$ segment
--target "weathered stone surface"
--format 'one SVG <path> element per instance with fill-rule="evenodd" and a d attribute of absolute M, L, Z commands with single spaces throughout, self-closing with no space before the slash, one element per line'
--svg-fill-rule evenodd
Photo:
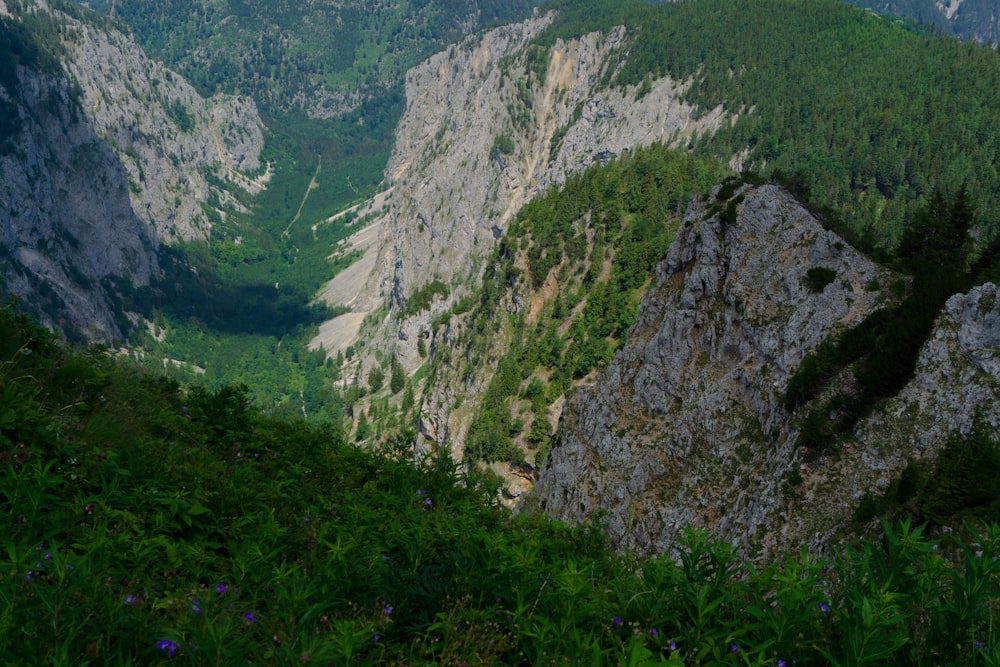
<path fill-rule="evenodd" d="M 383 316 L 363 333 L 368 344 L 361 361 L 364 377 L 376 350 L 398 358 L 410 372 L 425 361 L 417 353 L 417 339 L 434 318 L 479 285 L 482 265 L 520 207 L 546 188 L 564 182 L 568 175 L 637 147 L 657 142 L 682 145 L 695 133 L 709 133 L 724 120 L 721 110 L 699 111 L 679 100 L 684 86 L 667 78 L 654 81 L 646 95 L 638 96 L 637 90 L 602 87 L 612 54 L 626 43 L 623 29 L 595 33 L 570 41 L 557 41 L 551 49 L 528 45 L 551 21 L 551 16 L 542 16 L 472 36 L 409 71 L 406 87 L 407 108 L 397 128 L 395 148 L 385 174 L 391 186 L 379 217 L 380 239 L 370 252 L 371 272 L 363 281 L 349 272 L 335 278 L 324 292 L 341 296 L 333 305 L 350 304 L 354 310 Z M 450 410 L 459 394 L 467 406 L 478 400 L 475 387 L 485 388 L 489 379 L 471 383 L 441 374 L 436 377 L 423 397 L 423 423 L 419 446 L 448 446 L 459 458 L 471 410 Z M 449 298 L 436 300 L 428 311 L 397 319 L 411 294 L 434 279 L 449 285 Z M 544 61 L 544 67 L 528 66 L 528 53 Z M 361 326 L 357 330 L 336 337 L 342 341 L 354 341 Z M 427 341 L 430 346 L 449 345 L 445 340 Z M 324 344 L 329 355 L 338 350 Z"/>
<path fill-rule="evenodd" d="M 665 551 L 686 525 L 703 528 L 715 537 L 738 545 L 748 557 L 764 561 L 805 546 L 820 552 L 842 532 L 864 492 L 882 490 L 912 457 L 932 456 L 952 431 L 968 432 L 977 407 L 999 425 L 1000 374 L 995 366 L 1000 315 L 995 286 L 987 285 L 952 299 L 921 356 L 917 374 L 908 387 L 863 423 L 837 456 L 808 460 L 797 445 L 796 414 L 787 414 L 781 399 L 791 376 L 805 355 L 824 339 L 855 324 L 884 303 L 886 296 L 871 285 L 888 285 L 893 277 L 828 231 L 787 193 L 773 185 L 747 189 L 734 224 L 724 224 L 718 215 L 706 218 L 705 204 L 695 203 L 658 271 L 658 285 L 645 296 L 626 344 L 595 385 L 581 389 L 567 402 L 557 437 L 528 504 L 570 521 L 583 521 L 601 511 L 611 540 L 620 547 L 645 552 Z M 807 287 L 806 272 L 814 266 L 836 270 L 836 279 L 818 293 Z M 791 491 L 783 484 L 792 470 L 801 471 L 804 482 Z"/>
<path fill-rule="evenodd" d="M 215 197 L 224 202 L 230 196 L 207 179 L 210 172 L 222 182 L 230 178 L 246 189 L 260 187 L 240 172 L 258 170 L 263 127 L 252 102 L 230 97 L 202 100 L 182 78 L 147 58 L 131 40 L 110 28 L 98 27 L 36 0 L 19 11 L 45 14 L 58 29 L 61 71 L 17 65 L 15 79 L 0 89 L 0 99 L 16 130 L 5 138 L 0 153 L 0 239 L 3 291 L 23 298 L 40 322 L 64 334 L 104 343 L 122 339 L 130 324 L 122 308 L 123 293 L 148 284 L 158 272 L 156 253 L 160 242 L 204 238 L 211 229 L 203 208 Z M 0 15 L 10 22 L 19 20 L 4 0 L 0 0 Z"/>

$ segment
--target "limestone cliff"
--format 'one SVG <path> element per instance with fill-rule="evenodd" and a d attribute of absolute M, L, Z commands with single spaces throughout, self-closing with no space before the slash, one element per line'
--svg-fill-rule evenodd
<path fill-rule="evenodd" d="M 3 42 L 9 46 L 0 89 L 3 122 L 0 137 L 0 180 L 4 185 L 0 207 L 0 261 L 4 265 L 2 291 L 20 297 L 40 322 L 66 335 L 100 343 L 123 338 L 130 326 L 125 310 L 128 294 L 158 275 L 157 249 L 160 242 L 204 237 L 209 231 L 204 206 L 226 201 L 225 180 L 242 178 L 236 169 L 255 170 L 259 165 L 262 126 L 253 104 L 236 98 L 201 99 L 181 79 L 145 57 L 129 39 L 107 26 L 94 25 L 80 9 L 71 15 L 44 2 L 0 2 Z"/>
<path fill-rule="evenodd" d="M 66 74 L 81 91 L 80 105 L 98 135 L 112 147 L 127 172 L 133 209 L 141 221 L 153 226 L 162 242 L 207 238 L 211 226 L 203 208 L 220 209 L 220 204 L 239 205 L 225 190 L 225 182 L 254 192 L 262 186 L 247 176 L 261 171 L 260 155 L 263 145 L 263 124 L 252 99 L 223 95 L 204 100 L 181 76 L 149 58 L 132 39 L 108 26 L 86 21 L 87 14 L 76 17 L 50 7 L 42 0 L 36 0 L 35 12 L 47 12 L 63 26 Z"/>
<path fill-rule="evenodd" d="M 396 132 L 396 144 L 385 175 L 391 189 L 378 209 L 370 209 L 380 234 L 363 266 L 372 268 L 363 277 L 350 270 L 333 279 L 324 292 L 333 306 L 348 305 L 355 311 L 331 323 L 314 343 L 332 354 L 358 340 L 364 314 L 369 316 L 361 336 L 370 349 L 397 356 L 409 371 L 424 362 L 418 355 L 418 340 L 429 334 L 431 320 L 477 287 L 483 263 L 521 206 L 549 186 L 565 182 L 566 175 L 607 160 L 630 149 L 656 142 L 685 145 L 695 133 L 710 132 L 726 119 L 720 110 L 698 110 L 679 100 L 685 84 L 665 78 L 650 82 L 647 90 L 610 88 L 604 83 L 617 53 L 627 44 L 623 28 L 543 47 L 534 41 L 551 21 L 550 14 L 472 36 L 409 71 L 406 87 L 407 106 Z M 467 421 L 466 416 L 452 415 L 447 407 L 455 388 L 441 387 L 424 395 L 426 422 Z M 449 293 L 418 312 L 407 311 L 409 297 L 433 281 L 441 281 Z M 428 427 L 424 432 L 444 435 L 448 430 Z M 373 355 L 361 355 L 365 368 L 373 362 Z M 461 422 L 451 431 L 462 433 Z"/>
<path fill-rule="evenodd" d="M 788 414 L 781 400 L 790 378 L 805 355 L 825 339 L 853 325 L 889 300 L 885 289 L 895 278 L 847 245 L 776 185 L 750 188 L 732 200 L 735 220 L 695 202 L 657 274 L 657 284 L 644 298 L 627 342 L 595 385 L 581 389 L 567 402 L 557 435 L 528 504 L 570 521 L 582 521 L 601 512 L 612 542 L 621 547 L 647 552 L 664 550 L 685 526 L 701 527 L 719 539 L 737 544 L 749 557 L 762 561 L 806 547 L 819 552 L 842 532 L 864 492 L 883 490 L 911 458 L 932 457 L 951 432 L 969 432 L 976 409 L 983 409 L 992 426 L 1000 425 L 1000 373 L 995 354 L 1000 342 L 1000 304 L 995 286 L 989 284 L 950 300 L 920 358 L 916 375 L 903 391 L 862 422 L 836 455 L 811 455 L 798 445 L 798 414 Z M 816 266 L 832 270 L 836 277 L 820 290 L 809 284 L 807 271 Z"/>
<path fill-rule="evenodd" d="M 28 56 L 31 46 L 13 40 L 23 56 L 7 70 L 0 91 L 0 104 L 5 118 L 0 153 L 0 182 L 4 183 L 0 203 L 0 261 L 3 292 L 20 297 L 40 322 L 62 333 L 102 342 L 121 337 L 127 323 L 121 319 L 119 279 L 132 286 L 146 285 L 157 271 L 155 231 L 134 217 L 129 201 L 127 175 L 111 149 L 93 130 L 75 100 L 69 82 L 57 72 L 44 71 Z"/>

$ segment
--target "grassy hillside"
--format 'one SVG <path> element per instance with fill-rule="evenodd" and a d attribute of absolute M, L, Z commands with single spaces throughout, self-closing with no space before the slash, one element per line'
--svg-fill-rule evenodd
<path fill-rule="evenodd" d="M 747 568 L 723 545 L 709 543 L 694 531 L 665 556 L 639 561 L 607 551 L 597 529 L 565 527 L 532 515 L 512 516 L 492 501 L 495 489 L 473 477 L 457 477 L 449 460 L 402 461 L 400 448 L 368 453 L 345 445 L 336 423 L 320 428 L 263 416 L 236 386 L 214 392 L 136 373 L 100 352 L 68 349 L 6 308 L 0 311 L 0 647 L 6 664 L 479 664 L 780 665 L 803 664 L 999 664 L 997 598 L 1000 593 L 1000 528 L 969 528 L 958 537 L 933 540 L 908 524 L 886 529 L 885 540 L 855 545 L 828 562 L 795 556 L 762 572 Z"/>

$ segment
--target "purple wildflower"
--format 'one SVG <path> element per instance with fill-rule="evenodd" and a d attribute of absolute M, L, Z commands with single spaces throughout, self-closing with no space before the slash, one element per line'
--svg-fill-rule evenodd
<path fill-rule="evenodd" d="M 252 624 L 257 622 L 255 615 L 251 612 L 247 611 L 242 615 L 245 621 Z"/>
<path fill-rule="evenodd" d="M 786 661 L 781 659 L 780 658 L 777 662 L 777 667 L 786 667 Z"/>
<path fill-rule="evenodd" d="M 192 603 L 191 611 L 196 614 L 201 614 L 202 610 L 200 606 L 200 600 L 197 598 L 195 598 Z"/>
<path fill-rule="evenodd" d="M 676 651 L 678 647 L 677 643 L 675 641 L 671 641 L 669 645 L 669 649 L 672 651 Z"/>
<path fill-rule="evenodd" d="M 658 629 L 654 628 L 650 628 L 650 635 L 654 637 L 658 637 L 659 633 Z"/>
<path fill-rule="evenodd" d="M 168 657 L 173 657 L 179 646 L 176 642 L 169 640 L 162 640 L 157 643 L 157 648 L 167 652 Z"/>
<path fill-rule="evenodd" d="M 430 498 L 426 498 L 428 499 L 425 499 L 424 504 L 429 506 L 433 504 L 433 502 Z"/>
<path fill-rule="evenodd" d="M 730 646 L 730 651 L 734 653 L 739 652 L 739 648 L 737 644 L 735 643 L 731 643 Z"/>
<path fill-rule="evenodd" d="M 133 594 L 129 594 L 124 598 L 123 605 L 130 606 L 139 601 Z"/>
<path fill-rule="evenodd" d="M 46 560 L 48 560 L 52 558 L 53 556 L 52 552 L 48 552 L 44 555 L 43 559 Z"/>
<path fill-rule="evenodd" d="M 382 605 L 382 611 L 383 615 L 390 616 L 393 612 L 393 607 L 387 603 L 384 599 L 381 603 Z"/>
<path fill-rule="evenodd" d="M 215 590 L 218 595 L 223 595 L 227 590 L 227 586 L 224 584 L 220 583 L 215 586 Z"/>
<path fill-rule="evenodd" d="M 621 617 L 617 616 L 613 616 L 612 618 L 612 622 L 616 625 L 621 625 L 622 621 Z"/>
<path fill-rule="evenodd" d="M 32 581 L 34 572 L 29 570 L 24 576 L 24 579 L 29 582 L 31 582 Z"/>
<path fill-rule="evenodd" d="M 379 642 L 381 639 L 381 635 L 377 633 L 372 636 L 371 641 L 374 642 Z"/>
<path fill-rule="evenodd" d="M 820 611 L 824 613 L 828 613 L 830 612 L 830 608 L 827 604 L 820 602 L 819 607 Z"/>

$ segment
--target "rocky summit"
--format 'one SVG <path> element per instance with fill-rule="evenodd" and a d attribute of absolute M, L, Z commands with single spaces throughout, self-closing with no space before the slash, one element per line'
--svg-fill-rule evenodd
<path fill-rule="evenodd" d="M 576 392 L 567 403 L 555 442 L 527 504 L 569 521 L 601 520 L 615 545 L 641 552 L 666 551 L 687 525 L 702 528 L 719 539 L 737 545 L 746 556 L 763 563 L 805 547 L 820 553 L 843 535 L 862 496 L 884 490 L 910 460 L 934 456 L 952 432 L 968 433 L 979 410 L 994 428 L 1000 424 L 1000 372 L 994 354 L 1000 342 L 1000 306 L 995 285 L 987 284 L 951 299 L 922 351 L 914 378 L 900 393 L 860 423 L 835 454 L 815 454 L 799 444 L 801 408 L 789 415 L 781 398 L 802 358 L 822 341 L 850 327 L 892 300 L 884 287 L 899 279 L 855 251 L 785 190 L 769 185 L 747 188 L 727 202 L 728 213 L 702 199 L 693 203 L 671 249 L 657 269 L 657 285 L 645 296 L 627 342 L 597 382 Z M 818 266 L 836 273 L 821 290 L 810 284 L 807 272 Z"/>

